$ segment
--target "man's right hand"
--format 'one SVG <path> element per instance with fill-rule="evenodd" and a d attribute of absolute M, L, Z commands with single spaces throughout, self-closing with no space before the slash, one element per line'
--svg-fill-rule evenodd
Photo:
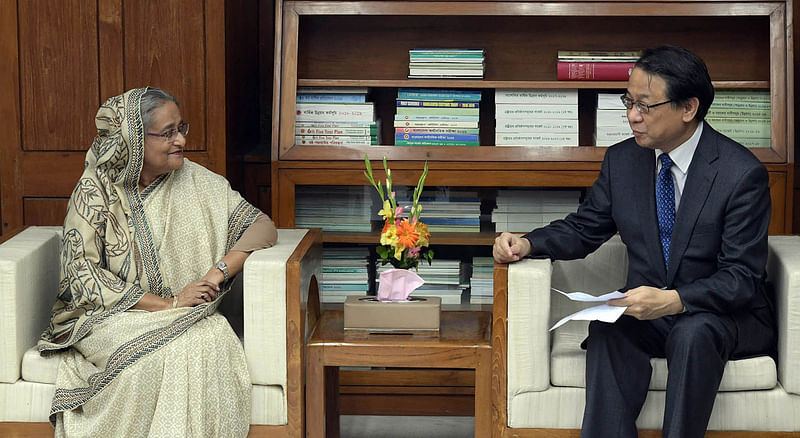
<path fill-rule="evenodd" d="M 499 263 L 508 263 L 520 260 L 531 253 L 531 244 L 529 240 L 507 232 L 504 232 L 497 237 L 493 246 L 493 256 L 495 261 Z"/>

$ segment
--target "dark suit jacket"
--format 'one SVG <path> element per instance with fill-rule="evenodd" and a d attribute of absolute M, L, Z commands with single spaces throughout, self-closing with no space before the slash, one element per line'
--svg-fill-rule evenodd
<path fill-rule="evenodd" d="M 739 345 L 734 355 L 742 357 L 764 352 L 752 351 L 749 335 L 758 336 L 754 331 L 772 327 L 772 308 L 765 284 L 765 268 L 768 252 L 767 237 L 771 208 L 767 170 L 750 151 L 705 124 L 699 143 L 689 168 L 673 230 L 669 268 L 665 268 L 659 237 L 655 200 L 655 159 L 653 150 L 638 146 L 632 138 L 610 147 L 605 156 L 599 176 L 577 213 L 525 235 L 532 243 L 532 257 L 568 260 L 585 257 L 618 231 L 627 248 L 629 260 L 626 289 L 644 285 L 677 290 L 688 312 L 704 311 L 732 315 L 739 326 Z M 752 345 L 763 345 L 763 341 Z"/>

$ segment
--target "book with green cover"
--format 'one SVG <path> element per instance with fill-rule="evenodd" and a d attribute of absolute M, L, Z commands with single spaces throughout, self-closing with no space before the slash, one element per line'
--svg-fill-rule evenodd
<path fill-rule="evenodd" d="M 715 90 L 714 102 L 726 100 L 758 102 L 770 102 L 770 94 L 768 90 Z"/>
<path fill-rule="evenodd" d="M 712 104 L 707 113 L 707 117 L 714 119 L 718 118 L 759 119 L 771 119 L 771 112 L 769 108 L 718 108 Z"/>

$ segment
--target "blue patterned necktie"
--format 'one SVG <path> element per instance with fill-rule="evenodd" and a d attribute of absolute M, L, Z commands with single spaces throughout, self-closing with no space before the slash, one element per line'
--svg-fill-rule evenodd
<path fill-rule="evenodd" d="M 675 204 L 674 185 L 670 169 L 674 163 L 666 153 L 663 153 L 658 157 L 662 167 L 658 174 L 656 185 L 656 201 L 659 230 L 665 264 L 668 268 L 671 238 L 675 217 Z"/>

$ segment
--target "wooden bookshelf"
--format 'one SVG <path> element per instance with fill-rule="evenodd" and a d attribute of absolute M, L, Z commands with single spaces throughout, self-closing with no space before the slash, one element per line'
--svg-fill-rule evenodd
<path fill-rule="evenodd" d="M 364 155 L 375 161 L 388 158 L 396 185 L 414 185 L 426 160 L 430 169 L 426 186 L 473 187 L 590 188 L 599 171 L 605 148 L 592 145 L 595 112 L 590 102 L 598 92 L 624 91 L 626 82 L 556 81 L 557 50 L 638 50 L 667 43 L 683 46 L 704 58 L 716 88 L 770 90 L 772 148 L 752 150 L 769 169 L 772 204 L 771 234 L 791 233 L 794 183 L 794 102 L 791 1 L 728 1 L 718 0 L 604 1 L 600 0 L 546 1 L 400 1 L 284 1 L 277 4 L 272 149 L 272 214 L 278 226 L 295 226 L 295 193 L 297 186 L 367 186 L 362 172 Z M 481 89 L 480 145 L 476 147 L 405 147 L 393 145 L 394 100 L 398 87 Z M 577 89 L 579 94 L 579 144 L 574 147 L 494 147 L 494 92 L 495 88 Z M 297 86 L 368 87 L 382 126 L 383 145 L 330 147 L 294 145 L 295 100 Z M 406 407 L 414 404 L 407 397 L 417 397 L 420 403 L 430 403 L 430 397 L 440 396 L 440 407 L 452 402 L 453 388 L 463 387 L 461 380 L 441 375 L 433 379 L 419 371 L 381 376 L 366 371 L 350 371 L 342 377 L 343 394 L 366 394 L 384 404 L 401 393 Z M 483 80 L 408 80 L 408 49 L 424 47 L 485 48 L 485 74 Z M 493 232 L 469 234 L 438 233 L 431 238 L 434 244 L 450 246 L 490 246 Z M 377 243 L 377 233 L 324 233 L 325 242 L 338 245 Z M 359 412 L 357 402 L 347 408 L 348 412 Z M 427 383 L 409 388 L 416 381 Z"/>

